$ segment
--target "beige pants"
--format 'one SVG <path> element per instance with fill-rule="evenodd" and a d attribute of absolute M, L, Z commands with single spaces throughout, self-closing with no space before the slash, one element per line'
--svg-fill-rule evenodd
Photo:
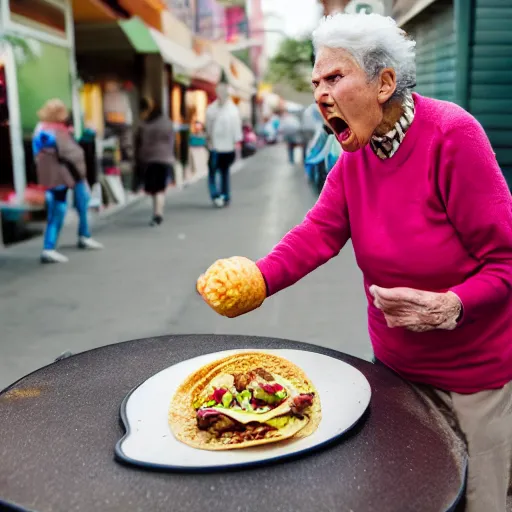
<path fill-rule="evenodd" d="M 469 456 L 466 501 L 466 512 L 507 512 L 507 491 L 511 492 L 512 480 L 512 382 L 503 388 L 496 390 L 490 390 L 468 395 L 447 392 L 427 386 L 417 385 L 418 391 L 443 414 L 452 428 L 460 435 L 466 444 Z"/>

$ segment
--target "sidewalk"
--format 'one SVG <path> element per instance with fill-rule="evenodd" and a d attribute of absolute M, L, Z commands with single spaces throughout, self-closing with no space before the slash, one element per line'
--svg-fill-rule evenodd
<path fill-rule="evenodd" d="M 97 211 L 91 210 L 89 213 L 89 218 L 91 230 L 94 231 L 101 227 L 112 218 L 120 214 L 148 198 L 148 196 L 143 192 L 136 194 L 130 191 L 126 191 L 126 202 L 122 204 L 115 204 Z M 36 236 L 29 239 L 7 247 L 0 245 L 0 255 L 6 259 L 21 257 L 22 259 L 30 253 L 36 258 L 38 257 L 41 243 L 41 236 Z M 168 188 L 166 194 L 167 197 L 171 197 L 175 194 L 180 193 L 188 187 L 207 178 L 208 169 L 206 168 L 199 171 L 194 174 L 185 181 L 183 179 L 183 169 L 176 169 L 177 181 L 176 185 Z M 60 237 L 60 242 L 65 246 L 71 244 L 76 237 L 76 233 L 78 225 L 78 216 L 76 211 L 71 206 L 68 210 Z M 245 167 L 252 157 L 247 159 L 238 159 L 233 165 L 231 169 L 231 174 L 235 174 Z M 3 263 L 0 259 L 0 269 Z"/>

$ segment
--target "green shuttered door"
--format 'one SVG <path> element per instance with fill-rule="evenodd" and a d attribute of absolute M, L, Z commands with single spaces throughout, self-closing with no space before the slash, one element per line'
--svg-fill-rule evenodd
<path fill-rule="evenodd" d="M 469 105 L 471 113 L 482 123 L 492 143 L 499 163 L 510 186 L 512 186 L 512 29 L 512 0 L 475 0 L 473 39 L 470 66 L 470 100 Z"/>
<path fill-rule="evenodd" d="M 17 74 L 22 128 L 25 135 L 30 135 L 38 121 L 37 112 L 46 101 L 51 98 L 60 98 L 70 109 L 72 105 L 72 94 L 69 55 L 69 50 L 61 47 L 41 42 L 41 51 L 39 56 L 18 64 Z"/>
<path fill-rule="evenodd" d="M 451 101 L 455 101 L 456 52 L 453 1 L 449 0 L 439 0 L 417 16 L 402 28 L 416 40 L 417 67 L 417 86 L 415 90 L 422 95 L 439 99 Z"/>

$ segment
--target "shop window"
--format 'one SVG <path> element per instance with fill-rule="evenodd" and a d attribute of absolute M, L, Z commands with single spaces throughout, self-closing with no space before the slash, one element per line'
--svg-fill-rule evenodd
<path fill-rule="evenodd" d="M 1 50 L 0 53 L 0 149 L 0 200 L 6 200 L 8 195 L 13 189 L 13 174 L 11 149 L 9 116 L 7 100 L 7 85 L 5 68 Z M 1 221 L 0 223 L 0 231 L 2 228 Z"/>
<path fill-rule="evenodd" d="M 32 28 L 46 31 L 61 36 L 65 36 L 66 30 L 66 23 L 64 10 L 56 5 L 45 0 L 9 0 L 9 3 L 12 21 Z"/>

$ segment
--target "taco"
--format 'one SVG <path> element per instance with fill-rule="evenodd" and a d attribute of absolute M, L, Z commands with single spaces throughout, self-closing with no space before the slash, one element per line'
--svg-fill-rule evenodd
<path fill-rule="evenodd" d="M 256 352 L 248 352 L 227 357 L 204 366 L 189 376 L 178 389 L 172 400 L 169 412 L 169 422 L 172 432 L 178 440 L 195 448 L 210 450 L 225 450 L 245 448 L 311 435 L 317 428 L 321 419 L 321 408 L 320 399 L 312 383 L 301 369 L 286 359 L 272 354 Z"/>

